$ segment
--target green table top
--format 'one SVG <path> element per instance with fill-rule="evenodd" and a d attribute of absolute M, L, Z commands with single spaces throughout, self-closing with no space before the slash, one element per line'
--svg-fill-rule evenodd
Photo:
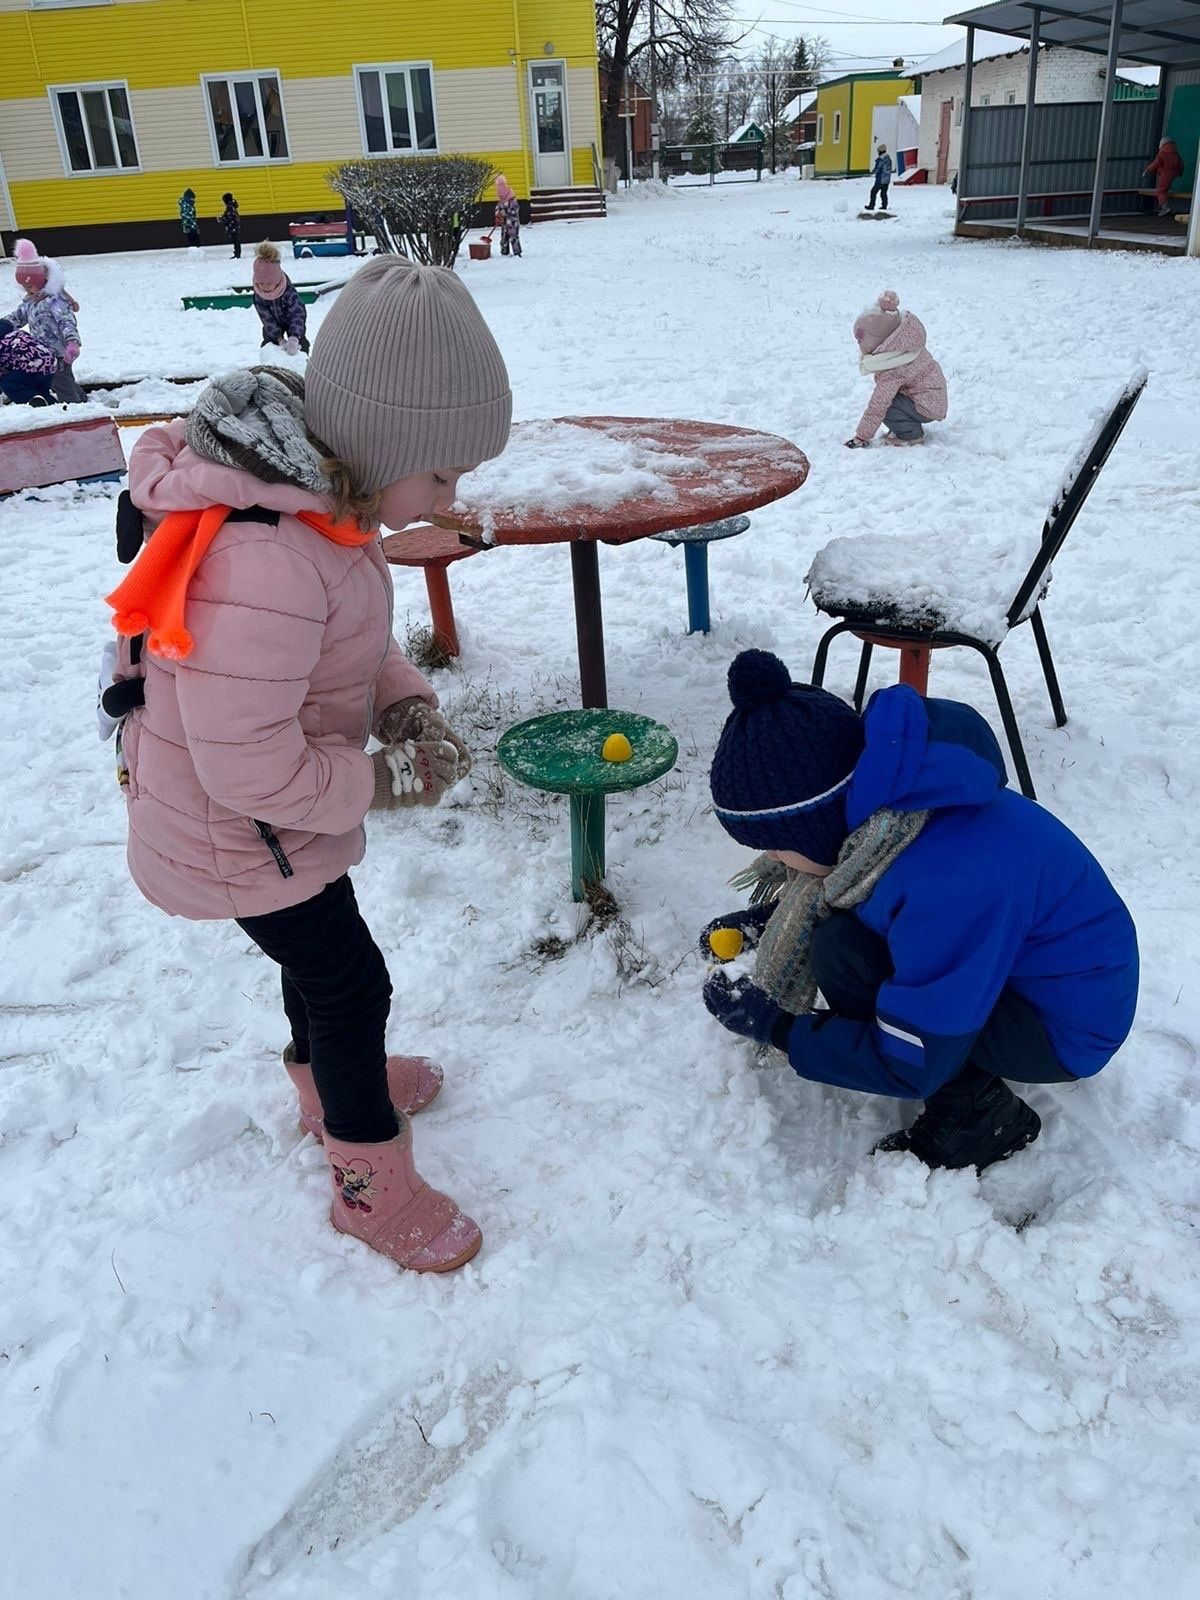
<path fill-rule="evenodd" d="M 513 725 L 501 738 L 496 750 L 501 766 L 518 781 L 543 791 L 579 795 L 596 795 L 631 790 L 655 781 L 673 768 L 678 757 L 678 742 L 666 727 L 640 714 L 607 709 L 577 709 L 550 713 Z M 625 734 L 634 750 L 631 758 L 623 762 L 606 761 L 601 753 L 605 738 L 614 731 Z"/>

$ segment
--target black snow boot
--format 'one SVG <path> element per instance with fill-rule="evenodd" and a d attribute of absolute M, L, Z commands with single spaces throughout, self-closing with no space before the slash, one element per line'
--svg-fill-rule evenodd
<path fill-rule="evenodd" d="M 1042 1122 L 1035 1111 L 1011 1091 L 1003 1081 L 969 1064 L 957 1077 L 930 1096 L 912 1127 L 888 1135 L 875 1146 L 877 1152 L 909 1151 L 931 1168 L 975 1168 L 977 1172 L 1022 1150 L 1038 1137 Z"/>

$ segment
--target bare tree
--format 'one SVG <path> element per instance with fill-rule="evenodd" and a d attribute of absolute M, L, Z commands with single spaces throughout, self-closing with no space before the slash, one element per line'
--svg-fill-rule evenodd
<path fill-rule="evenodd" d="M 654 0 L 656 12 L 656 53 L 660 69 L 671 81 L 671 68 L 677 68 L 685 79 L 712 66 L 741 36 L 731 35 L 732 0 Z M 627 78 L 634 76 L 648 77 L 649 21 L 649 0 L 596 0 L 596 18 L 600 60 L 607 76 L 602 115 L 605 150 L 617 151 L 621 144 L 620 108 Z"/>
<path fill-rule="evenodd" d="M 783 112 L 792 96 L 791 86 L 795 52 L 793 47 L 775 38 L 768 38 L 753 61 L 753 68 L 758 88 L 758 104 L 765 141 L 765 150 L 773 175 L 780 164 L 788 165 L 791 151 L 790 131 L 784 121 Z"/>

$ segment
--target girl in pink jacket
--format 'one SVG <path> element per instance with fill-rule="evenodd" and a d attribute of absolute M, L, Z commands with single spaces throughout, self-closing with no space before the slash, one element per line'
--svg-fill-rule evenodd
<path fill-rule="evenodd" d="M 897 292 L 888 289 L 854 323 L 854 335 L 860 350 L 860 373 L 874 379 L 874 392 L 853 437 L 844 442 L 850 449 L 869 446 L 881 423 L 889 429 L 884 442 L 890 445 L 919 445 L 924 441 L 924 424 L 945 419 L 948 408 L 946 381 L 941 368 L 927 350 L 924 325 L 910 312 L 900 312 Z"/>
<path fill-rule="evenodd" d="M 291 1039 L 283 1060 L 298 1092 L 302 1125 L 324 1143 L 334 1186 L 333 1224 L 412 1270 L 445 1271 L 464 1264 L 480 1247 L 481 1232 L 450 1198 L 428 1188 L 413 1166 L 409 1115 L 429 1103 L 441 1086 L 441 1070 L 421 1057 L 387 1057 L 384 1043 L 391 991 L 386 964 L 357 908 L 348 870 L 363 857 L 366 812 L 434 804 L 470 767 L 466 751 L 437 710 L 437 696 L 392 640 L 392 585 L 379 540 L 379 523 L 399 529 L 452 503 L 458 475 L 505 448 L 512 400 L 503 358 L 468 292 L 451 272 L 381 256 L 359 269 L 325 318 L 303 378 L 263 366 L 214 380 L 187 420 L 149 430 L 130 456 L 130 494 L 149 536 L 132 569 L 110 599 L 123 648 L 113 695 L 123 696 L 119 764 L 128 805 L 130 870 L 144 896 L 169 913 L 196 919 L 233 919 L 279 967 Z M 372 733 L 384 748 L 365 752 Z"/>

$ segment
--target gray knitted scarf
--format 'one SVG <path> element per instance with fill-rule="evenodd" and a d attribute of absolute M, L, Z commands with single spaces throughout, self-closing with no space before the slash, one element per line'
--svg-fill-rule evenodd
<path fill-rule="evenodd" d="M 304 380 L 289 370 L 264 365 L 225 374 L 213 379 L 201 393 L 186 423 L 187 444 L 201 457 L 247 472 L 265 482 L 289 484 L 326 496 L 330 491 L 330 481 L 321 467 L 322 453 L 304 428 Z"/>
<path fill-rule="evenodd" d="M 758 947 L 754 982 L 785 1010 L 798 1015 L 812 1010 L 818 989 L 808 959 L 813 930 L 834 910 L 849 909 L 864 902 L 896 859 L 915 840 L 931 814 L 928 810 L 901 812 L 880 808 L 846 839 L 833 870 L 824 878 L 811 877 L 792 870 L 763 855 L 731 881 L 733 887 L 751 890 L 751 903 L 777 902 Z"/>

